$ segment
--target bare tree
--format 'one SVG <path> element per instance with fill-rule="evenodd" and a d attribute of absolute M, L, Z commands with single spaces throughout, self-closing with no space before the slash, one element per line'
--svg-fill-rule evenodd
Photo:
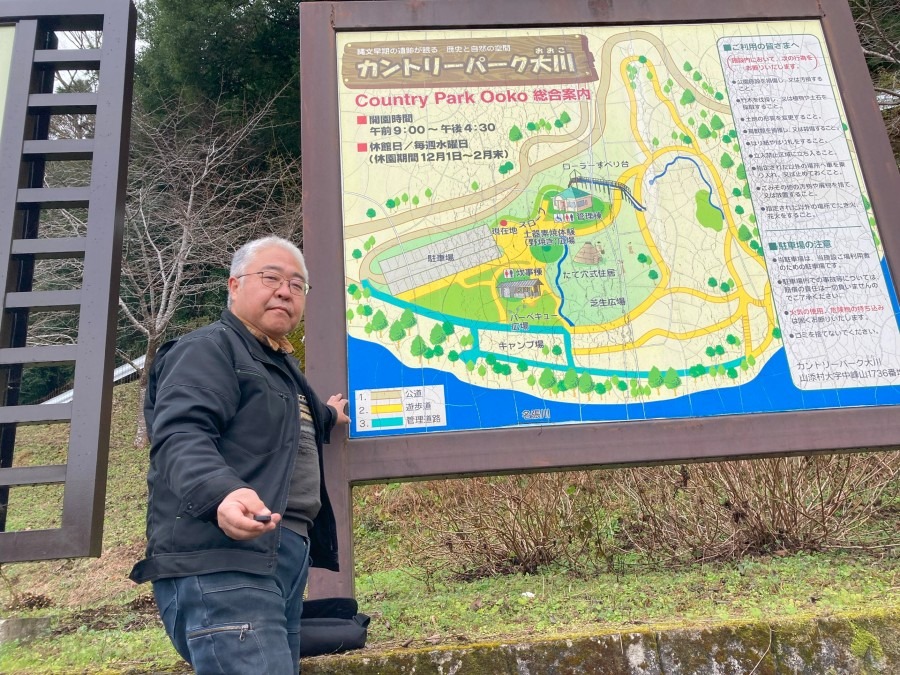
<path fill-rule="evenodd" d="M 896 0 L 850 0 L 861 44 L 869 66 L 895 156 L 900 160 L 900 14 L 898 14 Z"/>
<path fill-rule="evenodd" d="M 132 146 L 121 285 L 119 305 L 124 319 L 146 339 L 145 361 L 140 371 L 140 404 L 142 408 L 150 366 L 179 308 L 216 288 L 225 289 L 229 260 L 235 249 L 252 237 L 271 233 L 297 238 L 301 214 L 299 160 L 265 156 L 253 142 L 255 135 L 270 129 L 271 104 L 238 119 L 216 104 L 190 105 L 174 100 L 163 109 L 150 113 L 139 110 L 133 115 Z M 146 429 L 140 413 L 135 445 L 146 443 Z"/>
<path fill-rule="evenodd" d="M 864 52 L 868 59 L 887 64 L 900 68 L 900 20 L 897 16 L 897 6 L 893 0 L 851 0 L 850 4 L 854 14 L 857 29 Z"/>

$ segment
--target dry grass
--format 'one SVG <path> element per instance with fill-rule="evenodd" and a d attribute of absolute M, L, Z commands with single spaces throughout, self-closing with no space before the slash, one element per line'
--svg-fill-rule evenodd
<path fill-rule="evenodd" d="M 545 564 L 562 565 L 580 576 L 615 570 L 623 559 L 637 557 L 651 565 L 680 565 L 713 560 L 736 560 L 748 555 L 848 548 L 887 549 L 900 546 L 900 503 L 897 496 L 900 483 L 900 451 L 763 459 L 747 461 L 434 481 L 413 484 L 359 488 L 353 491 L 365 517 L 358 525 L 358 533 L 386 537 L 408 566 L 420 570 L 426 580 L 445 573 L 462 580 L 512 573 L 532 573 Z"/>

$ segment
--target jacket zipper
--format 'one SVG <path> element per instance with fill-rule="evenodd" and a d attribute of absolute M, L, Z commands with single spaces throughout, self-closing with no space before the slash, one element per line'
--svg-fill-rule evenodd
<path fill-rule="evenodd" d="M 292 394 L 276 393 L 287 403 L 288 407 L 298 405 L 297 400 L 298 393 L 302 393 L 306 396 L 312 417 L 317 446 L 320 444 L 318 422 L 315 409 L 309 402 L 310 397 L 303 391 L 293 373 L 290 366 L 281 364 L 268 357 L 261 357 L 259 353 L 251 347 L 248 350 L 252 358 L 258 362 L 273 367 L 287 377 Z M 274 559 L 277 560 L 277 552 L 280 547 L 282 536 L 282 528 L 278 527 L 274 551 Z M 280 512 L 284 513 L 289 495 L 290 485 L 289 478 L 280 508 Z M 297 448 L 295 447 L 289 463 L 289 477 L 293 472 Z M 237 329 L 223 322 L 223 325 L 234 332 L 242 340 L 246 341 Z M 299 444 L 300 430 L 299 411 L 298 412 L 297 441 Z M 320 479 L 323 469 L 320 465 Z M 268 379 L 264 374 L 262 379 Z M 322 462 L 321 455 L 319 461 Z"/>
<path fill-rule="evenodd" d="M 265 379 L 264 375 L 258 372 L 240 368 L 236 366 L 235 373 L 238 373 L 257 377 L 261 379 Z"/>

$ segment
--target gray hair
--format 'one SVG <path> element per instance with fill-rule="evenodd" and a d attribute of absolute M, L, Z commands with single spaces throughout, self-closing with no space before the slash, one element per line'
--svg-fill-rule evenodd
<path fill-rule="evenodd" d="M 249 242 L 240 247 L 233 255 L 229 273 L 229 277 L 238 277 L 246 273 L 248 267 L 258 252 L 266 248 L 278 247 L 288 252 L 294 256 L 298 265 L 301 270 L 305 280 L 309 281 L 308 273 L 303 254 L 299 248 L 288 240 L 277 236 L 267 236 Z M 231 307 L 231 298 L 229 293 L 228 300 L 228 307 Z"/>

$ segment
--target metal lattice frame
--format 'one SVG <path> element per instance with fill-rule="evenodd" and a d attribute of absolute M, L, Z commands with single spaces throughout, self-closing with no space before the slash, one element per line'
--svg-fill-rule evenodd
<path fill-rule="evenodd" d="M 129 0 L 0 0 L 0 24 L 14 24 L 15 34 L 0 146 L 0 325 L 0 545 L 0 562 L 100 555 L 111 410 L 112 378 L 124 209 L 136 11 Z M 64 484 L 61 528 L 6 533 L 6 514 L 10 487 Z M 70 423 L 70 437 L 66 464 L 20 467 L 15 466 L 16 427 L 36 423 Z M 17 405 L 23 366 L 63 364 L 75 364 L 74 397 L 72 403 L 48 405 Z M 78 313 L 77 344 L 61 346 L 25 347 L 30 309 L 75 309 Z M 35 262 L 48 259 L 83 259 L 82 287 L 55 291 L 31 291 Z M 86 235 L 72 238 L 41 238 L 41 214 L 56 207 L 88 209 Z M 83 187 L 44 187 L 46 161 L 91 161 L 91 183 Z M 93 139 L 48 139 L 50 117 L 59 114 L 94 114 L 95 130 Z M 96 93 L 53 93 L 54 75 L 60 70 L 97 70 L 99 83 Z M 103 45 L 98 49 L 57 49 L 58 31 L 101 31 Z"/>

